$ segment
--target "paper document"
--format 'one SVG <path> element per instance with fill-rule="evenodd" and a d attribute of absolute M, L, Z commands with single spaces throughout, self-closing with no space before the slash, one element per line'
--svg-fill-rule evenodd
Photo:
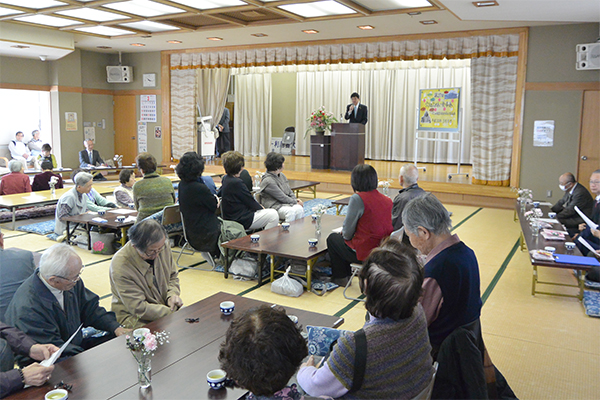
<path fill-rule="evenodd" d="M 136 212 L 136 210 L 130 209 L 112 209 L 114 210 L 107 211 L 107 212 L 115 214 L 128 214 Z"/>
<path fill-rule="evenodd" d="M 575 209 L 577 212 L 582 218 L 586 224 L 588 226 L 592 229 L 598 229 L 598 224 L 596 224 L 592 221 L 580 210 L 578 206 L 575 206 Z"/>
<path fill-rule="evenodd" d="M 559 221 L 555 219 L 547 218 L 537 218 L 537 221 L 546 222 L 546 223 L 555 224 L 559 223 Z"/>
<path fill-rule="evenodd" d="M 82 323 L 78 328 L 68 340 L 63 345 L 58 351 L 54 353 L 47 359 L 40 362 L 40 365 L 47 367 L 52 366 L 60 357 L 60 356 L 64 350 L 69 344 L 79 331 L 82 327 Z M 25 387 L 29 387 L 31 385 L 25 385 Z"/>
<path fill-rule="evenodd" d="M 340 228 L 336 228 L 332 230 L 332 232 L 337 233 L 341 233 L 343 228 L 344 227 L 338 227 Z"/>
<path fill-rule="evenodd" d="M 135 223 L 137 219 L 135 216 L 128 216 L 125 220 L 124 222 L 129 223 Z"/>
<path fill-rule="evenodd" d="M 582 237 L 580 236 L 576 239 L 593 253 L 596 253 L 596 250 Z"/>
<path fill-rule="evenodd" d="M 98 217 L 96 217 L 92 219 L 92 221 L 100 223 L 106 223 L 107 221 L 108 220 Z"/>

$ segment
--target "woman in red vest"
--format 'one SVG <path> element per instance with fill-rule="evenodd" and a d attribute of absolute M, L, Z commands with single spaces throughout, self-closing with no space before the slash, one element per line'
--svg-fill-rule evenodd
<path fill-rule="evenodd" d="M 386 196 L 377 191 L 378 179 L 376 170 L 369 164 L 360 164 L 353 168 L 351 176 L 351 184 L 355 193 L 350 199 L 346 216 L 341 234 L 333 233 L 328 236 L 327 243 L 332 265 L 332 281 L 341 286 L 345 286 L 350 278 L 351 272 L 350 264 L 365 260 L 373 248 L 378 247 L 382 239 L 390 235 L 393 230 L 391 219 L 392 200 Z"/>

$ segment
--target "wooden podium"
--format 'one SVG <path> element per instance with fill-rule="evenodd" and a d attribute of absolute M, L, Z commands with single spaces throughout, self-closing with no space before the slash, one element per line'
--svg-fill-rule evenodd
<path fill-rule="evenodd" d="M 330 160 L 331 136 L 321 135 L 311 135 L 310 137 L 311 145 L 310 149 L 311 153 L 310 152 L 311 169 L 330 169 Z"/>
<path fill-rule="evenodd" d="M 365 125 L 358 123 L 333 123 L 331 126 L 331 143 L 330 168 L 336 170 L 346 170 L 351 171 L 357 164 L 364 164 L 365 144 Z"/>

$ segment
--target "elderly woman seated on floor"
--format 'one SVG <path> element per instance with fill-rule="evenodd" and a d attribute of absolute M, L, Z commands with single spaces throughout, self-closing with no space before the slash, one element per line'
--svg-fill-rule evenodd
<path fill-rule="evenodd" d="M 64 217 L 78 215 L 84 213 L 88 210 L 87 203 L 88 198 L 87 194 L 91 191 L 93 182 L 93 177 L 91 174 L 84 172 L 79 172 L 74 177 L 75 187 L 62 195 L 58 201 L 55 214 L 55 233 L 58 235 L 65 235 L 66 223 L 62 221 Z"/>
<path fill-rule="evenodd" d="M 330 396 L 336 398 L 385 399 L 412 399 L 427 389 L 434 373 L 427 331 L 427 324 L 423 308 L 418 302 L 421 292 L 423 274 L 414 250 L 391 238 L 381 247 L 374 249 L 366 260 L 360 273 L 359 280 L 361 290 L 366 296 L 365 306 L 368 312 L 369 319 L 361 330 L 341 336 L 333 348 L 328 360 L 319 368 L 315 367 L 313 356 L 298 371 L 298 383 L 311 396 Z"/>
<path fill-rule="evenodd" d="M 302 337 L 300 328 L 288 317 L 285 311 L 267 306 L 261 306 L 247 311 L 233 321 L 227 331 L 225 340 L 221 345 L 219 359 L 222 369 L 227 373 L 227 377 L 243 388 L 251 392 L 247 399 L 253 400 L 280 399 L 302 399 L 295 386 L 287 387 L 288 382 L 296 372 L 302 361 L 308 354 L 306 340 Z"/>
<path fill-rule="evenodd" d="M 2 177 L 0 181 L 0 195 L 5 195 L 23 193 L 32 191 L 29 177 L 24 172 L 24 162 L 14 159 L 9 162 L 8 167 L 11 173 Z"/>

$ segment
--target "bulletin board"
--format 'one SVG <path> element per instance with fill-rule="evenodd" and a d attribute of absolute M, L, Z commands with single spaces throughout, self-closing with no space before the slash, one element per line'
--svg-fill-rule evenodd
<path fill-rule="evenodd" d="M 419 101 L 418 124 L 417 130 L 422 131 L 449 132 L 458 132 L 460 129 L 460 115 L 461 109 L 460 98 L 461 88 L 441 88 L 437 89 L 424 89 L 420 90 Z"/>

